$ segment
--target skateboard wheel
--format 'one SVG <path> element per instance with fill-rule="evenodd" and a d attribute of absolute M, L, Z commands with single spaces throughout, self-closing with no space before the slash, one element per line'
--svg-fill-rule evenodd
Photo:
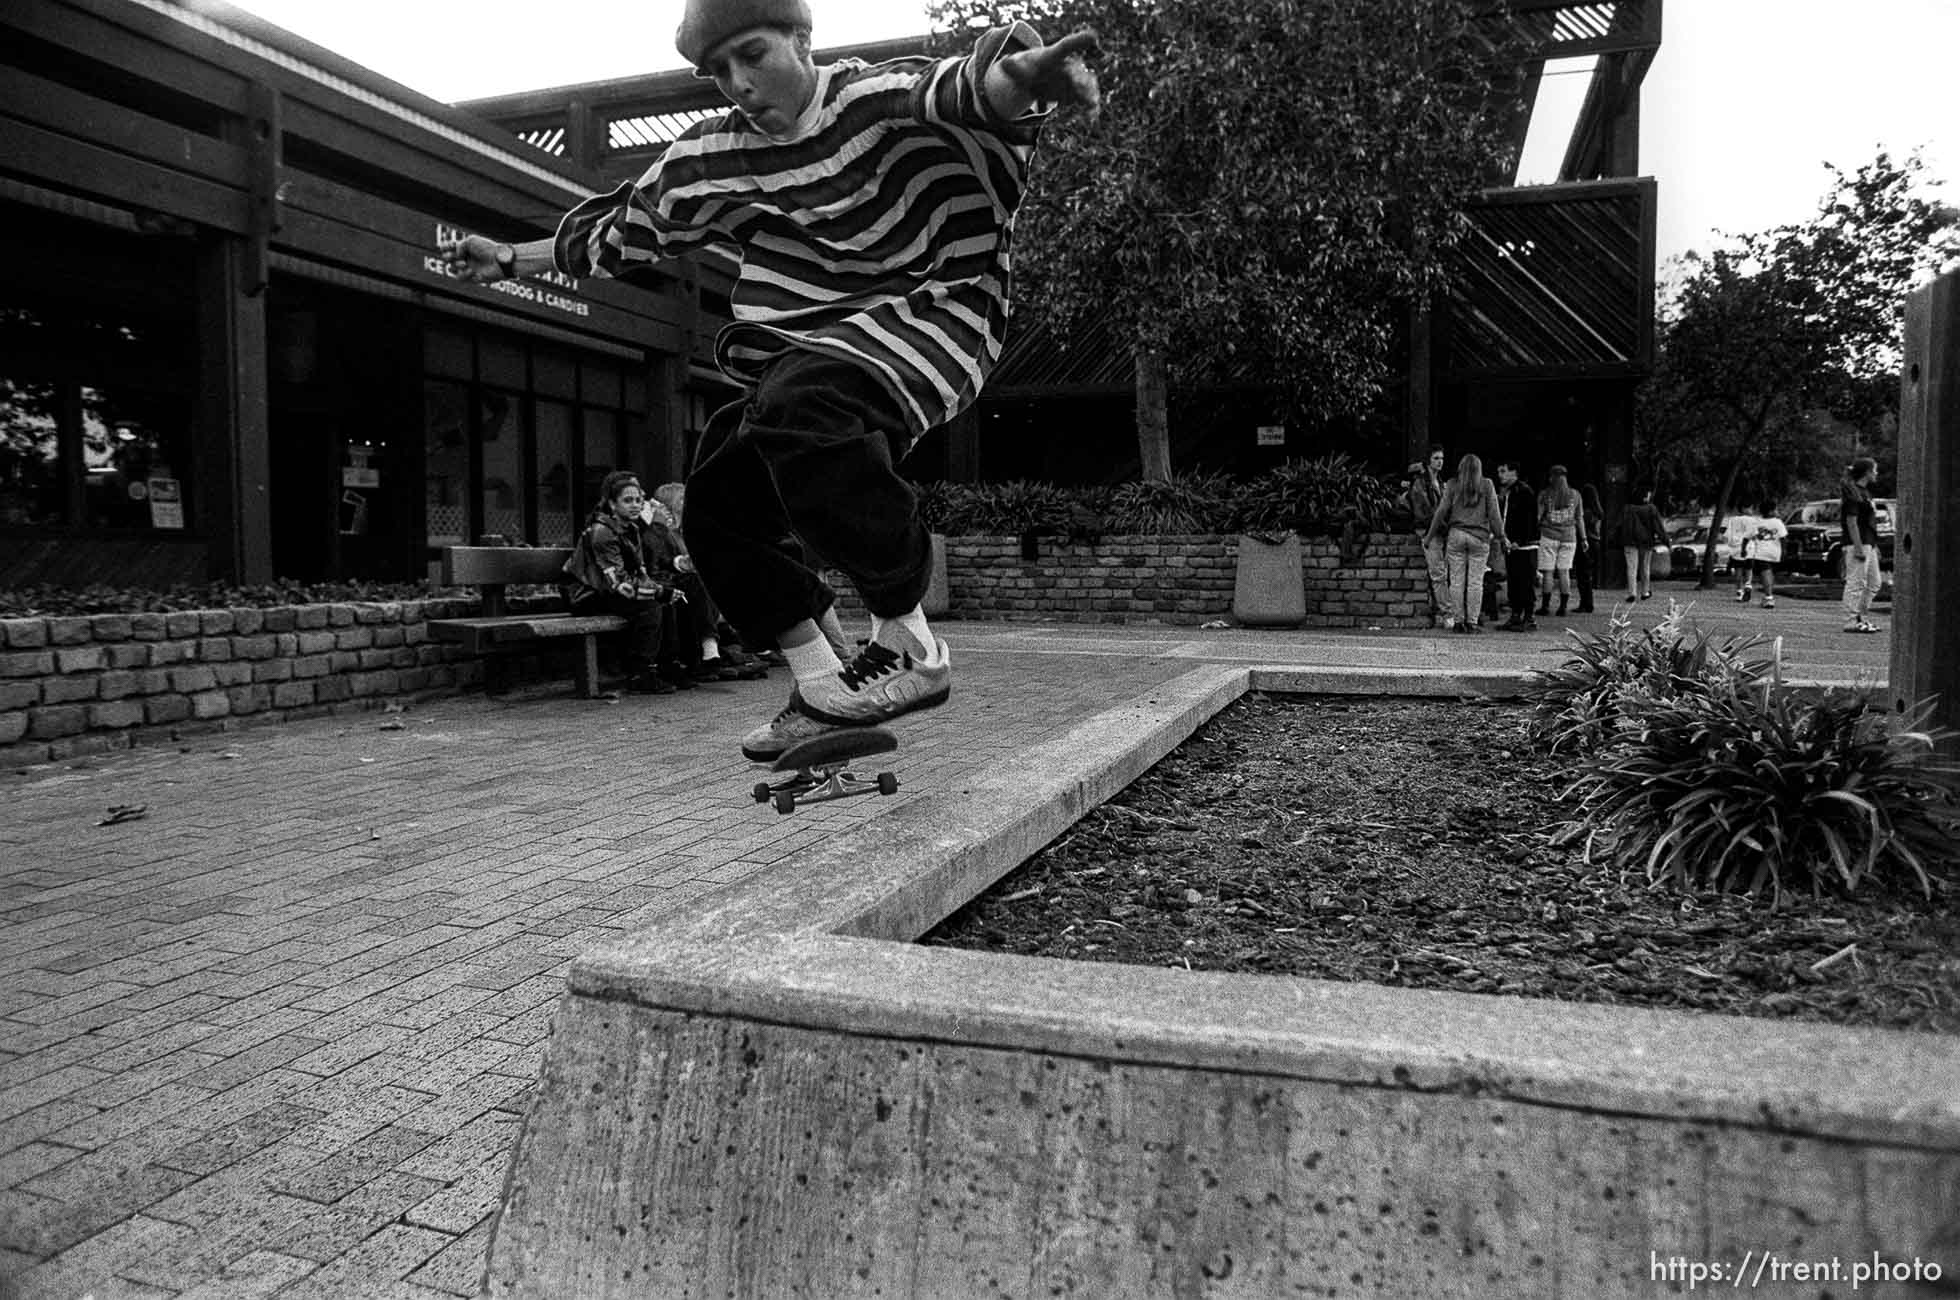
<path fill-rule="evenodd" d="M 792 812 L 796 805 L 795 797 L 788 793 L 780 793 L 774 796 L 774 805 L 778 814 L 788 814 Z"/>
<path fill-rule="evenodd" d="M 894 773 L 888 772 L 882 772 L 877 775 L 876 782 L 880 794 L 888 796 L 896 793 L 899 787 L 898 781 Z"/>
<path fill-rule="evenodd" d="M 772 788 L 768 783 L 758 783 L 753 789 L 753 796 L 755 801 L 760 803 L 769 801 L 773 793 Z"/>

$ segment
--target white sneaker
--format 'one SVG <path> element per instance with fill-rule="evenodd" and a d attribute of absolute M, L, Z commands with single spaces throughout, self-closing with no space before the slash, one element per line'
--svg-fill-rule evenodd
<path fill-rule="evenodd" d="M 944 641 L 936 639 L 935 663 L 927 664 L 908 651 L 897 651 L 874 640 L 865 646 L 839 673 L 818 682 L 799 684 L 800 708 L 815 720 L 837 726 L 873 726 L 909 712 L 943 705 L 950 695 L 950 652 Z"/>
<path fill-rule="evenodd" d="M 773 719 L 749 732 L 742 739 L 741 746 L 744 756 L 754 762 L 771 762 L 791 747 L 805 740 L 840 729 L 838 724 L 821 721 L 810 716 L 804 709 L 799 692 L 793 688 L 789 701 Z"/>

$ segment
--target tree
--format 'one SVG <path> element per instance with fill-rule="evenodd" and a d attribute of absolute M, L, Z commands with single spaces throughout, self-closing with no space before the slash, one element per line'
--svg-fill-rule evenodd
<path fill-rule="evenodd" d="M 1715 536 L 1741 483 L 1758 496 L 1777 496 L 1813 472 L 1837 429 L 1848 425 L 1877 442 L 1896 424 L 1904 297 L 1917 280 L 1933 272 L 1958 249 L 1954 212 L 1928 198 L 1917 153 L 1898 163 L 1884 152 L 1850 175 L 1827 163 L 1835 183 L 1810 221 L 1738 238 L 1734 247 L 1686 256 L 1686 275 L 1660 333 L 1658 363 L 1641 396 L 1642 440 L 1658 475 L 1670 468 L 1716 482 L 1710 539 L 1703 556 L 1701 586 L 1711 586 Z"/>
<path fill-rule="evenodd" d="M 1110 320 L 1134 354 L 1140 452 L 1145 480 L 1170 477 L 1168 395 L 1173 385 L 1251 377 L 1273 380 L 1291 410 L 1319 419 L 1362 411 L 1381 390 L 1398 315 L 1442 286 L 1445 253 L 1466 231 L 1465 202 L 1509 166 L 1492 75 L 1510 75 L 1512 65 L 1471 0 L 935 0 L 934 19 L 957 32 L 1023 18 L 1049 39 L 1085 25 L 1100 33 L 1104 112 L 1098 122 L 1058 121 L 1048 127 L 1016 228 L 1016 310 L 1040 318 L 1063 343 L 1088 318 Z"/>

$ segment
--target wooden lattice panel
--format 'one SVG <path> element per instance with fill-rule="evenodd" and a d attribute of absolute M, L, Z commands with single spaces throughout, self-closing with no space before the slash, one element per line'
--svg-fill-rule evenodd
<path fill-rule="evenodd" d="M 1643 238 L 1644 208 L 1652 192 L 1636 189 L 1614 194 L 1561 197 L 1480 206 L 1471 213 L 1473 232 L 1457 249 L 1451 312 L 1450 369 L 1455 374 L 1524 370 L 1597 370 L 1640 365 L 1647 355 L 1652 288 Z"/>

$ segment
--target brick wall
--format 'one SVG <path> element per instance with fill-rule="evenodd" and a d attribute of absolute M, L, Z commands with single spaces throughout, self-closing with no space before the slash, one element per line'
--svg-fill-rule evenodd
<path fill-rule="evenodd" d="M 39 762 L 227 729 L 252 721 L 310 717 L 378 708 L 387 699 L 455 689 L 482 680 L 482 664 L 455 647 L 432 642 L 426 620 L 476 613 L 474 601 L 434 600 L 151 613 L 0 619 L 0 760 Z"/>
<path fill-rule="evenodd" d="M 0 762 L 38 763 L 270 721 L 374 710 L 390 699 L 454 691 L 483 682 L 483 662 L 429 636 L 428 619 L 474 615 L 477 602 L 453 599 L 155 613 L 0 619 Z M 1198 535 L 1177 537 L 1108 536 L 1094 547 L 1042 538 L 1037 561 L 1022 561 L 1019 540 L 1008 535 L 947 538 L 949 601 L 953 618 L 1190 625 L 1231 617 L 1237 536 Z M 1315 539 L 1302 546 L 1308 626 L 1403 626 L 1426 622 L 1426 582 L 1420 552 L 1409 537 L 1376 535 L 1354 566 L 1342 566 L 1337 543 Z M 513 677 L 569 676 L 571 647 L 510 659 Z M 865 613 L 846 579 L 831 573 L 844 613 L 861 619 Z"/>
<path fill-rule="evenodd" d="M 1038 559 L 1023 561 L 1019 539 L 1012 536 L 960 536 L 946 538 L 950 614 L 954 618 L 1191 625 L 1230 617 L 1238 546 L 1236 534 L 1185 536 L 1107 536 L 1094 546 L 1041 538 Z M 1308 627 L 1427 626 L 1427 579 L 1422 554 L 1410 535 L 1376 534 L 1353 566 L 1343 566 L 1338 543 L 1323 538 L 1303 542 L 1303 571 Z M 841 611 L 862 618 L 864 607 L 842 574 L 825 575 L 839 593 Z"/>

